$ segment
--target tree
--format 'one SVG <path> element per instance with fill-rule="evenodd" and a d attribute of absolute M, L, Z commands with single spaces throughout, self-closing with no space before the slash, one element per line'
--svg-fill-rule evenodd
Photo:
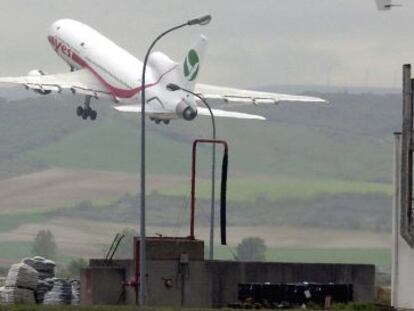
<path fill-rule="evenodd" d="M 243 239 L 238 245 L 236 249 L 237 253 L 237 256 L 240 261 L 265 261 L 265 253 L 267 248 L 263 239 L 258 237 L 249 237 Z"/>
<path fill-rule="evenodd" d="M 35 256 L 41 256 L 50 259 L 55 259 L 56 257 L 57 251 L 57 247 L 53 234 L 50 230 L 46 229 L 47 230 L 40 230 L 37 234 L 33 242 L 32 249 L 32 254 Z"/>

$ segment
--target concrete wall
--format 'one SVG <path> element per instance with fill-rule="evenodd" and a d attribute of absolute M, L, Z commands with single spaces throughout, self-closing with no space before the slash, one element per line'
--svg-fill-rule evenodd
<path fill-rule="evenodd" d="M 394 190 L 392 216 L 393 222 L 392 230 L 393 240 L 392 263 L 392 282 L 391 305 L 397 308 L 406 309 L 414 309 L 414 297 L 413 293 L 414 283 L 414 251 L 403 238 L 400 233 L 401 231 L 401 213 L 407 211 L 402 211 L 401 200 L 401 150 L 401 136 L 397 134 L 395 135 L 394 160 Z M 405 174 L 408 172 L 402 172 Z"/>
<path fill-rule="evenodd" d="M 394 267 L 393 273 L 394 275 L 394 280 L 392 288 L 392 304 L 394 307 L 411 309 L 414 308 L 414 262 L 414 252 L 399 234 L 397 241 L 396 250 L 396 256 L 394 257 L 397 262 Z"/>
<path fill-rule="evenodd" d="M 230 303 L 237 302 L 238 283 L 255 282 L 288 283 L 295 282 L 317 282 L 352 283 L 354 287 L 354 300 L 359 301 L 373 301 L 375 294 L 375 267 L 371 265 L 319 264 L 283 263 L 245 263 L 226 261 L 214 261 L 192 262 L 187 266 L 180 267 L 176 262 L 166 261 L 151 261 L 149 265 L 149 303 L 153 305 L 184 305 L 190 307 L 225 307 Z M 173 287 L 165 288 L 162 279 L 166 277 L 173 278 Z"/>
<path fill-rule="evenodd" d="M 123 288 L 120 286 L 125 278 L 125 269 L 113 267 L 92 267 L 94 268 L 85 269 L 81 275 L 81 302 L 84 304 L 100 304 L 98 305 L 117 304 L 124 300 L 123 295 Z"/>
<path fill-rule="evenodd" d="M 237 302 L 238 283 L 255 282 L 288 283 L 293 282 L 321 282 L 350 283 L 354 285 L 354 300 L 359 301 L 373 301 L 375 293 L 375 267 L 370 265 L 322 264 L 282 263 L 274 263 L 219 261 L 191 261 L 187 264 L 180 264 L 178 260 L 150 260 L 148 264 L 148 304 L 153 305 L 184 306 L 189 307 L 224 307 L 231 303 Z M 96 293 L 100 291 L 101 296 L 112 297 L 116 295 L 107 294 L 105 290 L 112 290 L 118 293 L 122 288 L 122 284 L 116 276 L 113 281 L 106 280 L 111 283 L 111 289 L 98 284 L 82 284 L 82 292 Z M 92 277 L 82 279 L 87 281 L 103 280 L 103 278 L 94 275 L 105 273 L 106 268 L 99 267 L 103 261 L 92 261 L 90 268 L 82 271 L 82 275 L 89 273 Z M 132 268 L 135 264 L 131 260 L 129 264 L 125 261 L 115 262 L 113 268 L 124 266 L 126 279 L 133 278 Z M 135 291 L 130 288 L 126 292 L 124 303 L 133 303 L 135 298 Z M 86 297 L 88 293 L 81 295 L 86 298 L 81 303 L 94 303 L 94 299 L 102 301 L 99 297 Z M 100 287 L 94 291 L 89 288 Z M 109 304 L 108 300 L 104 301 Z"/>

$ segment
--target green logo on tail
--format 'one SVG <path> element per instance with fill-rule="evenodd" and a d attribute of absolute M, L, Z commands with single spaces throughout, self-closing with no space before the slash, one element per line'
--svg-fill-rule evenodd
<path fill-rule="evenodd" d="M 193 81 L 197 76 L 199 68 L 199 57 L 196 51 L 192 49 L 188 52 L 188 54 L 184 63 L 184 74 L 188 81 Z"/>

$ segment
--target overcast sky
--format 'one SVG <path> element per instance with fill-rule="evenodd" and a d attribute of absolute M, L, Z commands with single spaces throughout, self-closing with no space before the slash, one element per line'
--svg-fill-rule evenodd
<path fill-rule="evenodd" d="M 92 1 L 54 0 L 2 0 L 0 14 L 0 74 L 5 76 L 26 74 L 30 69 L 42 69 L 51 73 L 68 70 L 67 66 L 54 53 L 46 40 L 49 24 L 60 18 L 72 18 L 83 22 L 96 29 L 142 60 L 147 47 L 160 32 L 192 17 L 208 12 L 214 17 L 210 25 L 183 29 L 163 39 L 157 47 L 174 59 L 181 59 L 187 48 L 196 40 L 199 33 L 203 33 L 208 37 L 209 47 L 200 77 L 200 82 L 239 87 L 250 87 L 287 84 L 387 87 L 400 87 L 402 63 L 414 63 L 414 0 L 393 0 L 405 5 L 386 12 L 377 11 L 373 0 L 174 0 L 96 0 Z"/>

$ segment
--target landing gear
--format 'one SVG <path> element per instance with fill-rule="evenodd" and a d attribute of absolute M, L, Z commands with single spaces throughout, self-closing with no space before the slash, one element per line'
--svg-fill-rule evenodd
<path fill-rule="evenodd" d="M 91 110 L 89 114 L 91 120 L 96 120 L 97 116 L 97 112 L 95 110 Z"/>
<path fill-rule="evenodd" d="M 168 125 L 170 122 L 170 120 L 166 119 L 158 119 L 154 117 L 150 117 L 150 120 L 156 123 L 156 124 L 160 124 L 162 122 L 166 125 Z"/>
<path fill-rule="evenodd" d="M 76 114 L 84 120 L 85 120 L 89 117 L 92 120 L 96 120 L 97 116 L 97 112 L 90 107 L 90 104 L 91 96 L 86 96 L 85 99 L 84 106 L 78 106 L 76 110 Z"/>
<path fill-rule="evenodd" d="M 79 117 L 83 115 L 83 110 L 84 110 L 82 106 L 78 106 L 76 112 L 77 116 L 79 116 Z"/>

